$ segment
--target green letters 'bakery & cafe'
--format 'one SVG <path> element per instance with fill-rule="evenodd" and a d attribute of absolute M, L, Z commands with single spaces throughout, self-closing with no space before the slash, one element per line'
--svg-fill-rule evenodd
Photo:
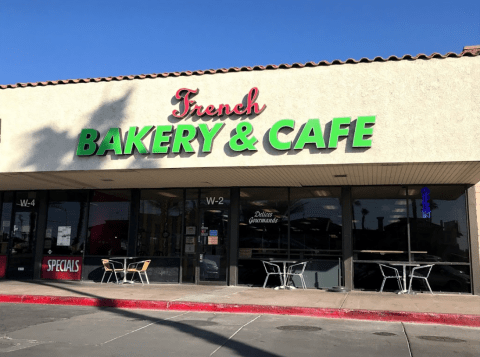
<path fill-rule="evenodd" d="M 152 260 L 148 272 L 151 283 L 203 284 L 262 286 L 266 276 L 262 261 L 289 259 L 308 262 L 304 274 L 307 287 L 316 290 L 340 285 L 349 289 L 378 291 L 383 278 L 378 264 L 403 263 L 434 264 L 428 280 L 434 292 L 480 294 L 479 234 L 480 166 L 480 46 L 468 46 L 458 53 L 424 55 L 282 65 L 273 65 L 187 72 L 0 85 L 0 278 L 5 279 L 61 279 L 99 282 L 103 273 L 101 258 L 126 256 Z M 387 291 L 398 289 L 394 278 L 384 286 Z M 421 283 L 414 288 L 426 291 Z"/>

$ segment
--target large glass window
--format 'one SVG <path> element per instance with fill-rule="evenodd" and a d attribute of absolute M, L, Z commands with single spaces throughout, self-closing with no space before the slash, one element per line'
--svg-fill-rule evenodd
<path fill-rule="evenodd" d="M 0 255 L 6 255 L 7 251 L 8 243 L 10 235 L 10 228 L 12 213 L 13 196 L 13 192 L 5 192 L 3 195 L 3 200 L 1 210 L 0 233 Z"/>
<path fill-rule="evenodd" d="M 50 191 L 49 196 L 48 211 L 43 253 L 50 255 L 82 255 L 83 252 L 86 233 L 84 229 L 84 225 L 86 217 L 86 210 L 87 192 L 73 191 Z"/>
<path fill-rule="evenodd" d="M 290 257 L 295 258 L 306 259 L 332 255 L 337 256 L 341 256 L 342 252 L 342 213 L 340 203 L 341 188 L 332 187 L 334 188 L 294 188 L 290 189 Z"/>
<path fill-rule="evenodd" d="M 90 204 L 88 231 L 88 255 L 101 255 L 105 256 L 122 255 L 127 255 L 130 208 L 131 194 L 129 190 L 94 190 Z"/>
<path fill-rule="evenodd" d="M 141 194 L 139 224 L 139 233 L 137 239 L 137 256 L 179 257 L 181 250 L 182 225 L 183 213 L 183 189 L 173 189 L 171 190 L 142 190 Z"/>
<path fill-rule="evenodd" d="M 239 239 L 240 257 L 257 258 L 288 258 L 288 188 L 248 188 L 240 190 L 240 210 Z"/>
<path fill-rule="evenodd" d="M 372 186 L 368 187 L 352 187 L 353 213 L 353 220 L 352 224 L 353 232 L 353 238 L 354 260 L 360 260 L 406 261 L 408 261 L 408 245 L 407 222 L 406 189 L 398 186 Z"/>
<path fill-rule="evenodd" d="M 199 189 L 187 189 L 185 195 L 185 227 L 183 247 L 182 272 L 182 282 L 187 283 L 195 283 L 195 267 L 197 246 L 198 242 L 197 237 L 199 233 L 198 228 L 199 206 Z"/>
<path fill-rule="evenodd" d="M 412 260 L 430 262 L 456 262 L 469 263 L 469 245 L 467 228 L 466 207 L 465 188 L 461 186 L 428 186 L 409 186 L 409 198 L 412 256 Z M 422 188 L 426 196 L 422 195 Z M 424 210 L 424 202 L 427 202 L 426 206 Z"/>
<path fill-rule="evenodd" d="M 354 268 L 354 285 L 356 289 L 379 290 L 383 277 L 378 265 L 380 263 L 388 265 L 390 261 L 400 261 L 415 265 L 434 264 L 428 280 L 432 290 L 442 292 L 471 292 L 470 283 L 469 245 L 467 219 L 465 187 L 458 185 L 435 185 L 413 186 L 405 187 L 356 187 L 352 188 L 353 208 Z M 387 279 L 384 290 L 398 290 L 395 279 Z M 419 278 L 413 281 L 413 290 L 428 291 Z M 396 266 L 402 275 L 402 267 Z M 411 268 L 407 266 L 407 275 Z"/>

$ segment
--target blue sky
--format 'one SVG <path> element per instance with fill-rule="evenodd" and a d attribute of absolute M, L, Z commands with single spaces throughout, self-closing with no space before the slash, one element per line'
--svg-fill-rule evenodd
<path fill-rule="evenodd" d="M 401 1 L 351 0 L 300 0 L 296 1 L 270 0 L 213 1 L 71 0 L 0 0 L 0 84 L 78 78 L 97 77 L 288 63 L 382 56 L 440 52 L 460 52 L 464 46 L 480 44 L 480 1 L 458 0 L 454 1 L 432 0 Z"/>

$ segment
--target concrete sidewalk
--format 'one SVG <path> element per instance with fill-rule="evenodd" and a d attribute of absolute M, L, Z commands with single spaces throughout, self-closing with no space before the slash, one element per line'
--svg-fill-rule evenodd
<path fill-rule="evenodd" d="M 48 303 L 55 304 L 101 306 L 124 308 L 142 308 L 229 312 L 246 312 L 301 315 L 308 316 L 365 319 L 377 320 L 453 324 L 457 325 L 480 326 L 480 296 L 451 294 L 433 295 L 424 293 L 415 295 L 399 295 L 392 293 L 360 292 L 340 293 L 317 290 L 277 290 L 260 288 L 172 284 L 130 285 L 103 284 L 86 282 L 17 281 L 1 280 L 0 285 L 0 302 Z"/>

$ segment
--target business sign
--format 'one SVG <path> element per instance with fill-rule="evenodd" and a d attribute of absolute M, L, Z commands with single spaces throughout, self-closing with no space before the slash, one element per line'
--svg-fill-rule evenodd
<path fill-rule="evenodd" d="M 6 273 L 7 257 L 8 256 L 0 256 L 0 278 L 4 278 Z"/>
<path fill-rule="evenodd" d="M 82 261 L 82 257 L 58 256 L 45 256 L 42 261 L 41 278 L 45 279 L 64 280 L 81 280 Z"/>
<path fill-rule="evenodd" d="M 215 138 L 225 126 L 224 121 L 209 125 L 205 123 L 201 123 L 196 126 L 192 124 L 164 125 L 148 125 L 141 128 L 133 126 L 128 129 L 125 140 L 122 140 L 121 128 L 115 127 L 109 129 L 100 141 L 100 132 L 93 128 L 82 129 L 76 152 L 76 156 L 103 156 L 110 152 L 116 155 L 131 155 L 135 151 L 142 154 L 195 153 L 192 142 L 198 139 L 201 144 L 199 149 L 200 153 L 211 153 Z M 373 124 L 375 124 L 375 116 L 359 116 L 356 120 L 354 130 L 349 126 L 353 123 L 350 117 L 343 117 L 335 118 L 328 124 L 331 128 L 327 139 L 323 133 L 319 118 L 309 119 L 301 127 L 295 141 L 281 141 L 278 137 L 279 132 L 294 132 L 296 121 L 292 119 L 283 119 L 276 122 L 268 131 L 268 141 L 264 143 L 277 151 L 296 150 L 303 150 L 307 144 L 313 144 L 318 149 L 329 149 L 336 148 L 340 137 L 348 137 L 353 130 L 352 148 L 370 148 L 373 142 L 365 137 L 373 135 Z M 260 106 L 256 101 L 259 94 L 258 88 L 252 88 L 248 93 L 246 106 L 240 103 L 235 105 L 223 104 L 216 105 L 210 104 L 205 107 L 199 105 L 191 98 L 200 91 L 181 87 L 176 93 L 175 98 L 180 101 L 179 109 L 172 110 L 172 116 L 180 120 L 188 116 L 197 117 L 218 117 L 235 115 L 244 116 L 259 115 L 266 109 L 266 105 Z M 240 121 L 236 126 L 227 145 L 233 151 L 238 152 L 249 151 L 256 152 L 259 141 L 254 135 L 254 127 L 250 121 Z M 144 142 L 149 136 L 150 146 Z M 151 146 L 151 152 L 146 148 Z"/>

